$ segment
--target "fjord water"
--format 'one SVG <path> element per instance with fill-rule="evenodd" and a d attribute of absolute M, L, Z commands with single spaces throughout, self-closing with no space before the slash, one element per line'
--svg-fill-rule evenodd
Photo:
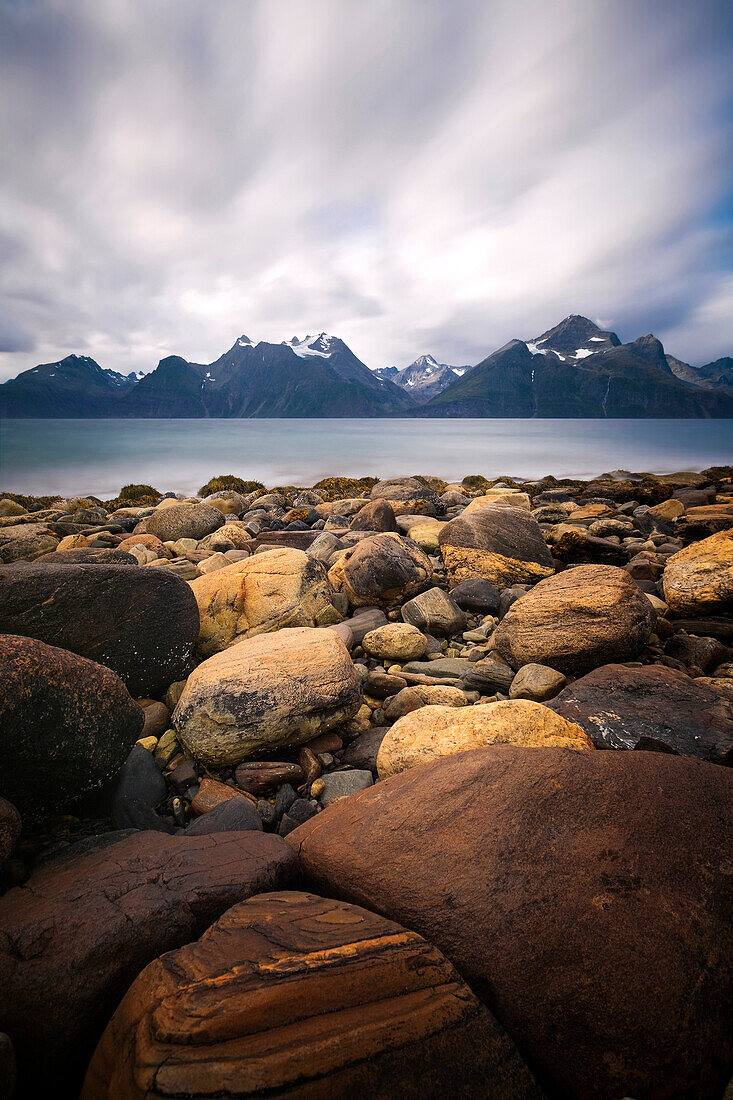
<path fill-rule="evenodd" d="M 699 469 L 733 462 L 733 420 L 412 419 L 319 419 L 7 420 L 0 424 L 0 490 L 30 494 L 93 495 L 109 499 L 126 483 L 148 483 L 163 491 L 194 493 L 212 476 L 228 472 L 272 486 L 282 484 L 308 486 L 329 475 L 385 477 L 413 473 L 431 474 L 450 480 L 474 473 L 532 478 L 546 476 L 587 478 L 618 468 L 656 473 Z"/>

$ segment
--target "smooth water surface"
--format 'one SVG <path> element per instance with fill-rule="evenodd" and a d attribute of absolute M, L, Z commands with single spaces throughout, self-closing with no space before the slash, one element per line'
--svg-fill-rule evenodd
<path fill-rule="evenodd" d="M 535 478 L 547 475 L 588 478 L 616 468 L 661 473 L 733 463 L 733 420 L 408 419 L 7 420 L 0 424 L 0 490 L 30 494 L 95 495 L 109 499 L 126 483 L 148 483 L 163 491 L 194 493 L 212 476 L 228 472 L 272 486 L 282 484 L 309 486 L 328 475 L 384 477 L 416 473 L 436 475 L 452 481 L 471 473 Z"/>

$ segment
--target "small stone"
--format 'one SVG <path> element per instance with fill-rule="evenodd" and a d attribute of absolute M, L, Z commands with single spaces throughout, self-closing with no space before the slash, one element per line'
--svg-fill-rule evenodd
<path fill-rule="evenodd" d="M 354 770 L 334 772 L 322 777 L 323 787 L 320 797 L 320 802 L 324 807 L 339 799 L 365 789 L 373 784 L 373 776 L 369 770 Z"/>
<path fill-rule="evenodd" d="M 239 764 L 235 770 L 235 782 L 240 789 L 256 795 L 264 794 L 285 783 L 301 784 L 305 778 L 304 771 L 300 765 L 286 762 L 257 761 Z"/>
<path fill-rule="evenodd" d="M 234 798 L 240 798 L 246 800 L 244 795 L 225 784 L 205 776 L 201 781 L 198 792 L 191 803 L 192 812 L 197 816 L 205 814 L 220 804 Z"/>
<path fill-rule="evenodd" d="M 539 702 L 552 698 L 562 690 L 567 681 L 564 675 L 547 666 L 536 664 L 528 664 L 521 667 L 512 681 L 509 690 L 509 698 L 514 699 L 527 699 Z"/>
<path fill-rule="evenodd" d="M 414 626 L 405 623 L 395 622 L 378 628 L 365 635 L 362 642 L 363 647 L 367 653 L 381 659 L 407 661 L 418 659 L 425 653 L 427 642 L 425 636 Z"/>

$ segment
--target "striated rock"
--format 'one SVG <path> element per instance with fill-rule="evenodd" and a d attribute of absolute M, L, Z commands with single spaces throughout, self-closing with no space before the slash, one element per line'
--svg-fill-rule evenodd
<path fill-rule="evenodd" d="M 241 640 L 286 627 L 325 626 L 339 621 L 341 617 L 332 602 L 333 591 L 322 563 L 299 549 L 277 548 L 227 566 L 192 582 L 191 587 L 197 603 L 200 617 L 199 651 L 207 656 L 216 653 Z"/>
<path fill-rule="evenodd" d="M 33 639 L 0 634 L 0 752 L 3 762 L 0 792 L 16 805 L 24 817 L 34 818 L 57 811 L 116 772 L 133 746 L 143 726 L 143 713 L 118 677 L 106 667 Z"/>
<path fill-rule="evenodd" d="M 510 744 L 527 748 L 558 747 L 584 751 L 593 749 L 591 741 L 579 726 L 565 719 L 556 720 L 559 716 L 540 704 L 527 700 L 497 702 L 462 708 L 429 705 L 398 719 L 382 740 L 377 759 L 379 778 L 386 778 L 436 758 L 496 744 Z"/>
<path fill-rule="evenodd" d="M 394 510 L 388 500 L 375 499 L 363 506 L 354 516 L 349 524 L 350 530 L 385 532 L 398 530 Z"/>
<path fill-rule="evenodd" d="M 555 572 L 553 562 L 537 520 L 521 508 L 495 504 L 482 507 L 468 515 L 468 509 L 460 516 L 446 524 L 439 534 L 440 551 L 448 573 L 450 588 L 455 588 L 460 582 L 473 578 L 487 580 L 501 590 L 518 583 L 532 583 Z"/>
<path fill-rule="evenodd" d="M 330 629 L 295 628 L 247 639 L 201 663 L 188 679 L 172 718 L 181 742 L 198 761 L 217 767 L 234 764 L 268 750 L 303 744 L 351 717 L 359 708 L 362 685 L 343 641 Z"/>
<path fill-rule="evenodd" d="M 14 1040 L 19 1066 L 21 1092 L 25 1096 L 76 1097 L 93 1049 L 119 1000 L 143 967 L 161 953 L 191 941 L 229 907 L 255 893 L 289 885 L 295 876 L 296 857 L 281 838 L 252 831 L 189 837 L 140 832 L 84 856 L 56 862 L 36 871 L 23 888 L 12 890 L 0 900 L 0 1025 Z"/>
<path fill-rule="evenodd" d="M 465 517 L 492 505 L 498 504 L 508 507 L 514 507 L 529 511 L 531 504 L 528 494 L 515 489 L 490 489 L 481 495 L 470 500 L 463 513 Z"/>
<path fill-rule="evenodd" d="M 733 701 L 715 689 L 674 669 L 658 666 L 630 668 L 611 663 L 593 671 L 566 688 L 549 705 L 552 710 L 582 727 L 598 749 L 645 749 L 682 754 L 722 764 L 733 764 Z"/>
<path fill-rule="evenodd" d="M 392 778 L 329 808 L 289 836 L 311 884 L 322 891 L 372 908 L 407 925 L 440 948 L 487 1003 L 553 1095 L 573 1100 L 618 1100 L 622 1097 L 718 1099 L 733 1057 L 730 1015 L 733 980 L 733 940 L 730 935 L 731 847 L 733 843 L 733 774 L 729 769 L 659 753 L 585 752 L 496 746 L 446 758 Z"/>
<path fill-rule="evenodd" d="M 58 536 L 54 535 L 45 524 L 37 523 L 29 523 L 0 527 L 0 562 L 7 563 L 23 560 L 31 561 L 47 553 L 54 551 L 60 540 Z"/>
<path fill-rule="evenodd" d="M 336 590 L 345 593 L 353 607 L 376 605 L 389 607 L 413 596 L 430 581 L 432 574 L 430 559 L 415 543 L 395 533 L 387 532 L 362 539 L 335 562 L 329 571 L 329 579 Z"/>
<path fill-rule="evenodd" d="M 198 610 L 188 584 L 164 570 L 132 568 L 118 565 L 30 564 L 0 568 L 0 631 L 32 637 L 106 665 L 119 675 L 134 696 L 153 695 L 163 692 L 170 683 L 187 675 L 198 632 Z"/>
<path fill-rule="evenodd" d="M 417 628 L 406 623 L 395 622 L 387 624 L 367 633 L 362 640 L 362 646 L 367 653 L 376 658 L 402 662 L 417 659 L 423 656 L 427 647 L 427 639 Z"/>
<path fill-rule="evenodd" d="M 296 787 L 303 783 L 305 778 L 302 768 L 297 764 L 285 762 L 269 761 L 257 761 L 237 765 L 235 773 L 235 780 L 239 788 L 255 795 L 263 796 L 285 783 L 290 783 Z"/>
<path fill-rule="evenodd" d="M 440 637 L 456 634 L 464 630 L 466 625 L 466 616 L 453 599 L 440 588 L 436 587 L 424 591 L 402 605 L 401 612 L 403 620 L 427 634 Z"/>
<path fill-rule="evenodd" d="M 157 508 L 145 521 L 146 532 L 155 536 L 163 542 L 175 541 L 181 538 L 200 540 L 224 524 L 224 516 L 218 508 L 205 503 L 175 503 L 166 505 L 164 501 L 164 506 Z"/>
<path fill-rule="evenodd" d="M 651 635 L 656 617 L 650 602 L 626 572 L 614 566 L 579 566 L 542 581 L 524 596 L 514 602 L 492 636 L 495 650 L 515 669 L 527 663 L 545 664 L 563 673 L 582 673 L 610 660 L 630 660 L 638 656 Z"/>
<path fill-rule="evenodd" d="M 725 530 L 686 547 L 667 560 L 662 580 L 665 600 L 672 611 L 682 615 L 699 615 L 719 611 L 730 611 L 733 606 L 733 530 Z"/>
<path fill-rule="evenodd" d="M 521 698 L 541 702 L 556 696 L 566 684 L 565 676 L 546 666 L 538 664 L 528 664 L 522 666 L 513 678 L 509 690 L 510 699 Z"/>
<path fill-rule="evenodd" d="M 305 893 L 267 893 L 231 908 L 197 941 L 151 963 L 135 981 L 103 1035 L 87 1073 L 81 1100 L 141 1100 L 145 1097 L 184 1095 L 194 1100 L 223 1095 L 310 1098 L 361 1096 L 397 1100 L 413 1095 L 419 1079 L 421 1096 L 437 1099 L 447 1095 L 485 1097 L 495 1100 L 539 1100 L 541 1094 L 512 1044 L 446 959 L 420 936 L 359 907 Z"/>

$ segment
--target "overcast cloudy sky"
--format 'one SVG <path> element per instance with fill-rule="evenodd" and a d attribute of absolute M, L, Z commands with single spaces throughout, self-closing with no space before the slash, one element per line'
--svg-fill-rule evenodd
<path fill-rule="evenodd" d="M 732 11 L 720 0 L 41 0 L 0 0 L 0 96 L 2 159 L 0 197 L 0 379 L 75 350 L 118 370 L 151 369 L 166 353 L 208 363 L 241 335 L 273 341 L 322 330 L 341 336 L 369 366 L 404 365 L 423 351 L 455 364 L 476 362 L 512 336 L 534 336 L 569 313 L 587 314 L 629 339 L 652 330 L 675 355 L 698 364 L 733 351 Z"/>

